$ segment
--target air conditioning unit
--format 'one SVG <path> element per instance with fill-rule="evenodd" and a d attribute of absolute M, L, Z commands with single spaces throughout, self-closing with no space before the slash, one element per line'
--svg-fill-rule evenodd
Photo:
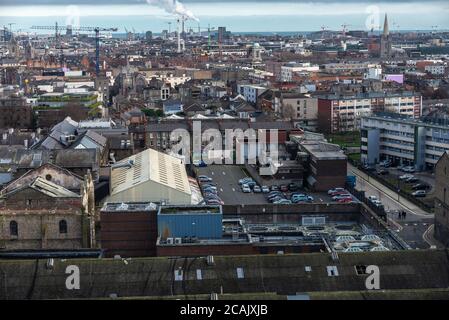
<path fill-rule="evenodd" d="M 182 244 L 182 238 L 175 238 L 175 244 Z"/>
<path fill-rule="evenodd" d="M 47 260 L 46 264 L 46 268 L 50 270 L 53 269 L 54 265 L 54 260 L 55 259 L 51 258 Z"/>
<path fill-rule="evenodd" d="M 76 140 L 76 136 L 74 135 L 69 135 L 65 137 L 66 141 L 70 143 L 75 141 Z"/>
<path fill-rule="evenodd" d="M 207 257 L 207 265 L 211 266 L 215 265 L 214 258 L 214 256 L 210 255 L 208 256 Z"/>
<path fill-rule="evenodd" d="M 174 238 L 167 238 L 167 244 L 172 245 L 174 244 Z"/>
<path fill-rule="evenodd" d="M 218 300 L 218 294 L 216 293 L 211 293 L 210 298 L 210 300 Z"/>

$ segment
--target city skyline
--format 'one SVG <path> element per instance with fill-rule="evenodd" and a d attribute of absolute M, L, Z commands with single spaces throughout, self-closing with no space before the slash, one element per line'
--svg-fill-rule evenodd
<path fill-rule="evenodd" d="M 277 32 L 312 31 L 319 30 L 323 27 L 336 30 L 341 30 L 341 24 L 347 24 L 350 30 L 365 30 L 369 29 L 368 25 L 374 24 L 379 31 L 381 25 L 380 21 L 386 12 L 391 16 L 391 30 L 430 30 L 436 26 L 441 30 L 449 29 L 449 7 L 445 1 L 434 1 L 416 2 L 409 6 L 402 0 L 390 2 L 365 0 L 361 2 L 347 1 L 315 1 L 311 2 L 297 1 L 279 1 L 273 10 L 273 1 L 266 1 L 258 2 L 256 7 L 254 1 L 248 0 L 242 2 L 228 1 L 217 1 L 207 2 L 196 0 L 191 1 L 182 1 L 185 7 L 197 17 L 199 21 L 190 20 L 186 22 L 187 27 L 196 30 L 199 25 L 203 27 L 224 25 L 234 32 Z M 167 23 L 176 19 L 176 15 L 165 10 L 160 6 L 154 5 L 156 1 L 134 1 L 126 5 L 121 1 L 105 2 L 101 1 L 94 5 L 89 4 L 84 0 L 70 1 L 46 1 L 25 6 L 28 2 L 23 0 L 14 4 L 10 1 L 1 1 L 0 25 L 7 25 L 14 22 L 14 28 L 26 31 L 34 24 L 48 24 L 48 19 L 63 25 L 68 18 L 76 16 L 82 25 L 108 25 L 119 17 L 122 25 L 119 29 L 134 28 L 139 32 L 150 30 L 158 32 L 168 28 Z M 268 28 L 266 23 L 267 19 L 273 22 Z"/>

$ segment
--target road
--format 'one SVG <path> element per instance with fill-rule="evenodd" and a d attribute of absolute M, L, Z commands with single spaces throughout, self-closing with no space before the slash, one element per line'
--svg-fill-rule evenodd
<path fill-rule="evenodd" d="M 426 212 L 406 199 L 400 196 L 395 192 L 384 186 L 379 182 L 359 170 L 348 163 L 348 175 L 356 176 L 356 189 L 365 191 L 366 196 L 376 196 L 383 204 L 388 214 L 388 220 L 390 228 L 394 231 L 413 248 L 418 249 L 427 249 L 434 244 L 429 236 L 431 228 L 433 227 L 434 215 Z M 407 211 L 406 219 L 400 219 L 395 211 Z"/>

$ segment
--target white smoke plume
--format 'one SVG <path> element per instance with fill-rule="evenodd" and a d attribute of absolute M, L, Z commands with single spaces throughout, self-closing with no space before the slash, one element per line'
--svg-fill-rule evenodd
<path fill-rule="evenodd" d="M 183 16 L 188 19 L 199 21 L 191 11 L 186 8 L 183 4 L 176 0 L 146 0 L 148 4 L 164 9 L 168 13 L 176 15 Z"/>

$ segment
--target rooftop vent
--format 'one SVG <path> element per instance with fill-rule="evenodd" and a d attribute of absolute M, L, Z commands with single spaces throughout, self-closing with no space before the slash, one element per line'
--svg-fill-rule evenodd
<path fill-rule="evenodd" d="M 111 167 L 111 169 L 126 168 L 130 169 L 134 165 L 134 161 L 133 160 L 129 160 L 129 161 L 125 163 L 121 163 L 115 164 Z"/>

